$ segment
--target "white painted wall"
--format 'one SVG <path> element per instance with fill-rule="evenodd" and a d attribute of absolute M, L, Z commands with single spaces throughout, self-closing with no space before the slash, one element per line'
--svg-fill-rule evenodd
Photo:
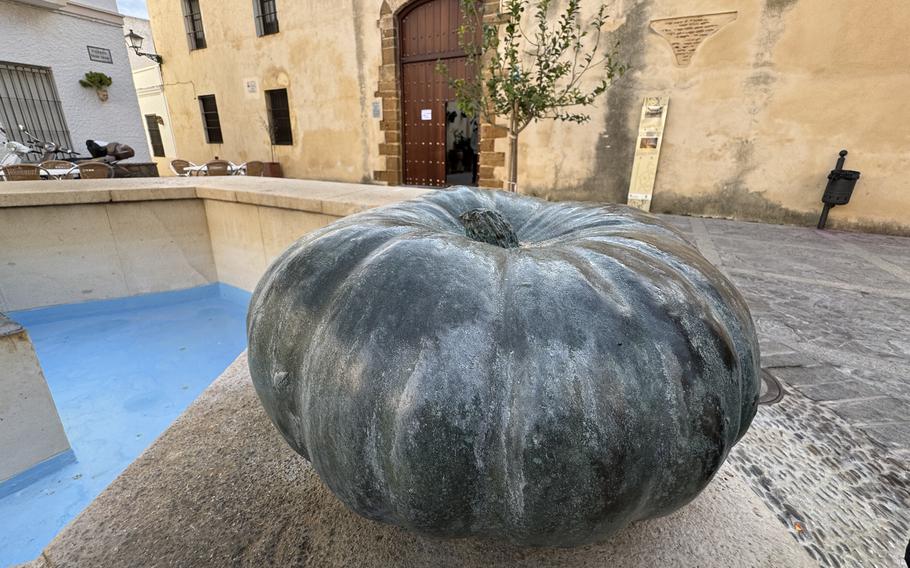
<path fill-rule="evenodd" d="M 86 155 L 85 139 L 123 142 L 133 147 L 137 155 L 130 161 L 150 161 L 150 154 L 128 59 L 121 17 L 116 14 L 116 0 L 84 0 L 60 10 L 40 8 L 18 1 L 0 0 L 0 60 L 51 68 L 75 149 Z M 102 104 L 93 90 L 81 87 L 78 82 L 87 71 L 99 71 L 111 76 L 113 81 L 108 102 Z M 88 45 L 110 49 L 115 63 L 107 64 L 90 61 L 87 49 Z M 85 8 L 90 4 L 105 11 Z"/>
<path fill-rule="evenodd" d="M 86 6 L 108 11 L 116 13 L 119 12 L 116 0 L 75 0 L 77 1 L 70 0 L 67 4 Z"/>
<path fill-rule="evenodd" d="M 164 93 L 163 80 L 159 65 L 150 59 L 136 55 L 133 50 L 128 50 L 130 64 L 133 70 L 133 78 L 142 115 L 154 114 L 163 118 L 164 124 L 159 126 L 166 157 L 151 157 L 158 165 L 158 171 L 161 176 L 172 175 L 169 165 L 170 160 L 179 157 L 171 126 L 171 119 Z M 144 38 L 141 51 L 145 53 L 157 53 L 152 36 L 152 31 L 148 20 L 134 17 L 124 16 L 124 36 L 131 30 Z M 143 119 L 143 129 L 148 136 L 147 125 Z M 152 153 L 150 138 L 148 144 L 149 153 Z"/>

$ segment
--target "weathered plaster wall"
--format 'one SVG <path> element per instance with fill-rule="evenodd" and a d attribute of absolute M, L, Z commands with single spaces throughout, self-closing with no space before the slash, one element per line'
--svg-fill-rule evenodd
<path fill-rule="evenodd" d="M 616 21 L 622 53 L 633 69 L 615 85 L 584 127 L 545 122 L 531 127 L 522 139 L 520 169 L 524 177 L 524 191 L 549 198 L 625 201 L 642 101 L 647 95 L 670 95 L 667 125 L 651 210 L 812 225 L 817 220 L 825 178 L 842 147 L 851 150 L 846 167 L 864 172 L 850 205 L 833 209 L 829 226 L 901 233 L 910 233 L 910 198 L 900 158 L 910 152 L 910 109 L 895 103 L 895 95 L 910 88 L 905 55 L 910 42 L 898 22 L 910 19 L 910 4 L 898 0 L 842 2 L 815 0 L 626 0 Z M 677 67 L 669 43 L 648 27 L 652 19 L 731 11 L 738 11 L 737 19 L 703 42 L 688 67 Z M 540 160 L 542 150 L 554 158 Z"/>
<path fill-rule="evenodd" d="M 522 134 L 520 167 L 522 191 L 555 199 L 625 201 L 641 104 L 646 94 L 670 95 L 670 111 L 652 205 L 655 211 L 712 215 L 807 224 L 815 221 L 826 176 L 841 148 L 849 148 L 848 167 L 864 171 L 852 204 L 832 210 L 831 226 L 910 233 L 910 198 L 899 159 L 910 151 L 910 110 L 897 101 L 910 85 L 905 55 L 910 42 L 901 24 L 910 18 L 910 4 L 899 0 L 828 2 L 821 0 L 621 0 L 612 4 L 613 21 L 624 59 L 633 68 L 592 111 L 587 125 L 539 123 Z M 217 155 L 235 160 L 270 158 L 262 89 L 287 86 L 293 110 L 295 146 L 273 148 L 288 175 L 295 177 L 360 181 L 387 167 L 381 144 L 388 142 L 372 114 L 383 46 L 378 24 L 383 0 L 279 3 L 280 34 L 256 38 L 251 1 L 225 10 L 217 0 L 201 0 L 209 48 L 188 52 L 179 0 L 149 0 L 157 45 L 168 61 L 164 68 L 167 95 L 174 115 L 176 143 L 190 160 L 205 160 Z M 737 10 L 737 19 L 703 42 L 688 67 L 677 67 L 668 42 L 648 27 L 653 19 Z M 196 94 L 216 93 L 226 142 L 221 146 L 205 145 Z M 245 78 L 258 79 L 260 92 L 247 98 L 243 87 Z M 396 10 L 405 2 L 392 0 L 385 9 Z M 503 151 L 505 140 L 496 140 L 496 150 Z"/>
<path fill-rule="evenodd" d="M 618 32 L 633 70 L 611 91 L 606 107 L 593 114 L 591 123 L 582 128 L 549 124 L 533 127 L 524 141 L 522 166 L 528 191 L 552 198 L 624 200 L 641 102 L 649 93 L 670 95 L 670 108 L 652 210 L 809 224 L 817 219 L 825 177 L 842 147 L 850 150 L 847 167 L 864 173 L 850 206 L 833 209 L 830 225 L 905 233 L 910 231 L 910 199 L 900 157 L 910 151 L 910 110 L 894 104 L 894 96 L 910 87 L 905 54 L 910 43 L 897 22 L 910 18 L 910 4 L 901 1 L 832 3 L 815 0 L 769 0 L 762 2 L 711 0 L 674 2 L 628 0 Z M 668 43 L 646 27 L 650 19 L 737 10 L 739 18 L 705 41 L 688 67 L 676 67 Z M 532 159 L 542 145 L 558 155 L 553 161 Z M 596 130 L 604 140 L 595 146 L 590 134 Z M 586 157 L 594 145 L 594 159 Z"/>
<path fill-rule="evenodd" d="M 70 450 L 70 446 L 28 334 L 23 328 L 0 313 L 0 456 L 0 483 L 10 479 L 34 466 Z"/>
<path fill-rule="evenodd" d="M 95 0 L 91 7 L 82 7 L 77 3 L 60 10 L 52 10 L 6 0 L 0 0 L 0 61 L 40 66 L 51 68 L 75 150 L 86 155 L 85 140 L 92 139 L 123 142 L 136 150 L 134 161 L 148 161 L 149 153 L 127 56 L 121 17 L 116 14 L 116 2 L 109 0 Z M 113 79 L 108 102 L 102 103 L 92 90 L 81 87 L 78 82 L 89 70 L 103 72 Z M 90 61 L 86 45 L 110 49 L 114 63 L 107 64 Z"/>

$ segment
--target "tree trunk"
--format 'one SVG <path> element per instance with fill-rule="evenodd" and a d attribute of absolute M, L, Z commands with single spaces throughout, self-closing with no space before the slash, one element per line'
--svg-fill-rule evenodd
<path fill-rule="evenodd" d="M 518 141 L 517 134 L 510 130 L 508 137 L 509 137 L 509 168 L 508 175 L 507 190 L 513 192 L 518 192 L 518 188 L 517 184 L 518 178 Z"/>
<path fill-rule="evenodd" d="M 514 103 L 509 122 L 509 129 L 508 133 L 509 145 L 509 164 L 508 179 L 506 185 L 506 189 L 511 192 L 518 192 L 518 188 L 517 184 L 518 178 L 518 144 L 517 103 Z"/>

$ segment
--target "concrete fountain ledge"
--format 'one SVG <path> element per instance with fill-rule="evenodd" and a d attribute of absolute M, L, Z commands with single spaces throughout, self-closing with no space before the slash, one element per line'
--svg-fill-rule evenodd
<path fill-rule="evenodd" d="M 0 268 L 0 311 L 10 311 L 176 290 L 220 282 L 251 291 L 271 261 L 299 237 L 350 214 L 423 195 L 427 189 L 253 177 L 203 177 L 195 178 L 154 178 L 20 182 L 0 183 L 0 244 L 4 253 Z"/>
<path fill-rule="evenodd" d="M 73 180 L 0 183 L 0 208 L 171 200 L 200 199 L 282 208 L 341 217 L 374 207 L 417 197 L 431 190 L 411 187 L 394 187 L 322 181 L 236 176 L 238 177 L 142 178 L 98 180 Z"/>
<path fill-rule="evenodd" d="M 708 489 L 689 505 L 669 517 L 635 524 L 603 544 L 575 549 L 523 549 L 475 539 L 446 540 L 423 537 L 364 519 L 348 511 L 325 487 L 308 463 L 285 444 L 266 416 L 253 390 L 244 353 L 197 399 L 179 419 L 49 545 L 31 567 L 105 566 L 109 568 L 143 566 L 298 566 L 343 567 L 504 566 L 570 566 L 679 567 L 704 566 L 794 567 L 816 565 L 733 469 L 725 466 Z"/>

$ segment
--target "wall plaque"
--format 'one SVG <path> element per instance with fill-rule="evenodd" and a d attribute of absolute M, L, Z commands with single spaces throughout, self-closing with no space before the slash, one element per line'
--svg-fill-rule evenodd
<path fill-rule="evenodd" d="M 675 55 L 678 66 L 688 66 L 695 52 L 704 40 L 715 33 L 725 25 L 735 20 L 737 16 L 737 11 L 653 20 L 650 27 L 665 39 L 671 46 Z"/>
<path fill-rule="evenodd" d="M 257 78 L 242 78 L 244 92 L 246 99 L 259 99 L 259 86 Z"/>
<path fill-rule="evenodd" d="M 110 64 L 113 64 L 113 62 L 111 50 L 104 48 L 92 46 L 87 46 L 88 55 L 91 61 Z"/>

